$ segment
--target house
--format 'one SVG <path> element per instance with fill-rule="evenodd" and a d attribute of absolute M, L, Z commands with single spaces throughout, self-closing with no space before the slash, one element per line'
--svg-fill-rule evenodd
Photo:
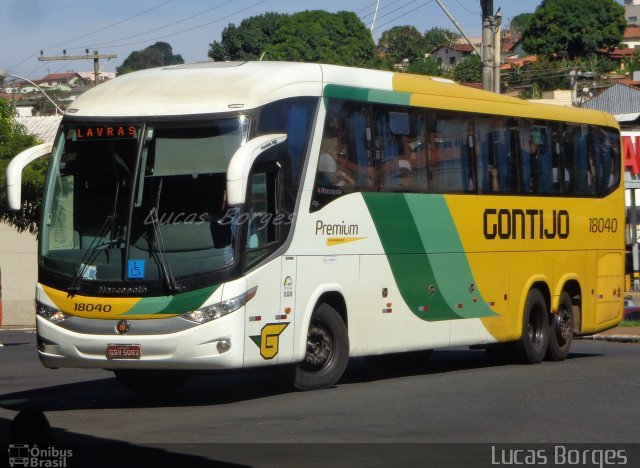
<path fill-rule="evenodd" d="M 640 48 L 640 26 L 627 26 L 624 33 L 622 41 L 623 45 L 627 48 Z"/>
<path fill-rule="evenodd" d="M 640 116 L 640 89 L 618 82 L 607 89 L 592 99 L 584 103 L 582 107 L 589 109 L 599 110 L 607 112 L 613 115 L 620 124 L 622 128 L 637 127 Z"/>
<path fill-rule="evenodd" d="M 640 24 L 639 20 L 640 18 L 640 0 L 624 0 L 625 16 L 628 24 L 633 25 Z"/>
<path fill-rule="evenodd" d="M 443 45 L 437 48 L 432 52 L 431 56 L 443 70 L 448 70 L 452 68 L 467 57 L 474 53 L 474 48 L 469 44 L 452 43 L 448 45 Z"/>
<path fill-rule="evenodd" d="M 53 88 L 57 86 L 66 86 L 71 87 L 82 83 L 82 76 L 76 72 L 69 72 L 67 73 L 59 73 L 49 74 L 40 80 L 38 80 L 38 84 L 43 87 Z"/>

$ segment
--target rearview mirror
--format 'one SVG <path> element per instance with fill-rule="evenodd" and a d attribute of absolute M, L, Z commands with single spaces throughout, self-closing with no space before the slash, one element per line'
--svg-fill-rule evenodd
<path fill-rule="evenodd" d="M 247 142 L 234 153 L 229 164 L 227 172 L 227 202 L 229 206 L 242 204 L 245 202 L 247 185 L 249 174 L 254 161 L 265 151 L 285 141 L 288 136 L 285 134 L 272 134 L 257 137 Z"/>
<path fill-rule="evenodd" d="M 12 210 L 20 210 L 21 206 L 21 182 L 23 169 L 29 164 L 35 160 L 52 152 L 53 145 L 50 143 L 45 143 L 27 149 L 15 156 L 10 162 L 6 171 L 6 179 L 8 206 Z"/>

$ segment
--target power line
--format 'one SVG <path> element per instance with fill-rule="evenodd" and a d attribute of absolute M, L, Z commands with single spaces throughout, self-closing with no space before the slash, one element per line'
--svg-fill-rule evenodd
<path fill-rule="evenodd" d="M 226 5 L 234 2 L 234 0 L 226 0 L 219 4 L 183 18 L 152 29 L 135 34 L 104 42 L 93 44 L 86 46 L 90 48 L 101 47 L 121 41 L 138 37 L 161 30 L 166 29 L 189 20 L 195 18 L 204 14 L 225 6 Z M 150 41 L 148 40 L 144 42 Z"/>
<path fill-rule="evenodd" d="M 395 21 L 428 5 L 434 2 L 431 0 L 410 10 L 406 12 L 401 15 L 394 18 L 390 20 L 385 23 L 379 25 L 379 26 L 375 27 L 375 30 L 378 30 L 383 27 Z M 387 16 L 391 13 L 388 13 L 388 14 L 384 16 Z"/>
<path fill-rule="evenodd" d="M 131 20 L 144 14 L 148 13 L 174 1 L 175 0 L 168 0 L 163 3 L 139 13 L 118 21 L 109 25 L 90 32 L 51 46 L 48 49 L 61 46 L 70 42 L 73 42 L 79 39 L 90 36 Z"/>
<path fill-rule="evenodd" d="M 58 47 L 65 44 L 97 33 L 113 27 L 150 12 L 159 8 L 165 5 L 174 1 L 175 0 L 168 0 L 163 3 L 159 5 L 149 8 L 138 13 L 93 31 L 84 34 L 57 44 L 50 46 L 42 50 L 49 50 L 53 48 Z M 30 60 L 38 56 L 36 52 L 35 54 L 29 56 L 23 60 L 15 64 L 8 69 L 11 69 L 17 67 Z"/>
<path fill-rule="evenodd" d="M 269 0 L 261 0 L 247 7 L 233 12 L 228 15 L 200 24 L 196 26 L 165 35 L 147 39 L 140 41 L 123 44 L 117 44 L 111 45 L 111 48 L 116 48 L 142 44 L 164 39 L 186 33 L 226 19 L 248 10 L 268 1 Z M 110 44 L 118 41 L 113 41 L 104 44 Z"/>

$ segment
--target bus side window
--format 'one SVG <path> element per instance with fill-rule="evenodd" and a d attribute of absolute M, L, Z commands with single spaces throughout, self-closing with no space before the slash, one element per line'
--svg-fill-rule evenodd
<path fill-rule="evenodd" d="M 429 134 L 429 191 L 435 193 L 458 193 L 473 190 L 473 182 L 469 164 L 469 126 L 467 120 L 453 112 L 435 111 L 432 118 L 435 120 L 430 124 L 431 130 Z"/>
<path fill-rule="evenodd" d="M 419 140 L 422 124 L 422 112 L 411 112 L 408 108 L 398 107 L 374 106 L 374 131 L 375 151 L 377 163 L 376 174 L 377 185 L 380 191 L 400 191 L 411 192 L 419 189 L 416 179 L 417 175 L 413 166 L 420 166 L 418 153 L 424 151 Z M 424 162 L 421 166 L 424 170 Z"/>
<path fill-rule="evenodd" d="M 569 174 L 569 189 L 568 193 L 571 195 L 586 196 L 593 195 L 595 182 L 592 177 L 590 169 L 589 156 L 591 149 L 589 134 L 589 125 L 566 125 L 563 135 L 564 147 L 564 156 L 565 166 Z"/>
<path fill-rule="evenodd" d="M 511 191 L 511 133 L 507 120 L 501 117 L 487 116 L 481 116 L 477 119 L 476 132 L 476 156 L 478 179 L 478 185 L 481 192 L 487 193 Z"/>
<path fill-rule="evenodd" d="M 534 173 L 534 192 L 542 194 L 548 194 L 553 193 L 553 144 L 551 127 L 544 122 L 539 122 L 534 127 L 534 137 L 537 147 L 534 157 L 532 172 Z"/>
<path fill-rule="evenodd" d="M 613 190 L 619 183 L 620 164 L 619 159 L 615 157 L 619 150 L 619 135 L 614 131 L 596 127 L 591 127 L 594 143 L 594 157 L 598 196 L 604 196 Z"/>
<path fill-rule="evenodd" d="M 374 189 L 373 166 L 370 155 L 371 135 L 369 105 L 364 103 L 339 99 L 332 99 L 328 102 L 321 146 L 318 162 L 313 194 L 310 208 L 311 212 L 318 210 L 335 199 L 346 194 L 361 190 L 365 191 Z"/>
<path fill-rule="evenodd" d="M 281 206 L 282 198 L 282 185 L 281 180 L 282 176 L 279 164 L 273 162 L 266 164 L 262 164 L 255 168 L 250 175 L 245 216 L 240 216 L 238 223 L 246 229 L 246 246 L 247 252 L 245 262 L 245 267 L 249 268 L 264 259 L 282 243 L 290 226 L 290 220 L 285 216 Z"/>

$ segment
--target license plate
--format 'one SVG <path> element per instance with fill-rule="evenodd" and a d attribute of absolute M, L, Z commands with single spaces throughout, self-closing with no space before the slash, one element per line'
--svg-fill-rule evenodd
<path fill-rule="evenodd" d="M 106 357 L 109 359 L 141 359 L 141 349 L 140 345 L 117 345 L 111 344 L 106 346 Z"/>

